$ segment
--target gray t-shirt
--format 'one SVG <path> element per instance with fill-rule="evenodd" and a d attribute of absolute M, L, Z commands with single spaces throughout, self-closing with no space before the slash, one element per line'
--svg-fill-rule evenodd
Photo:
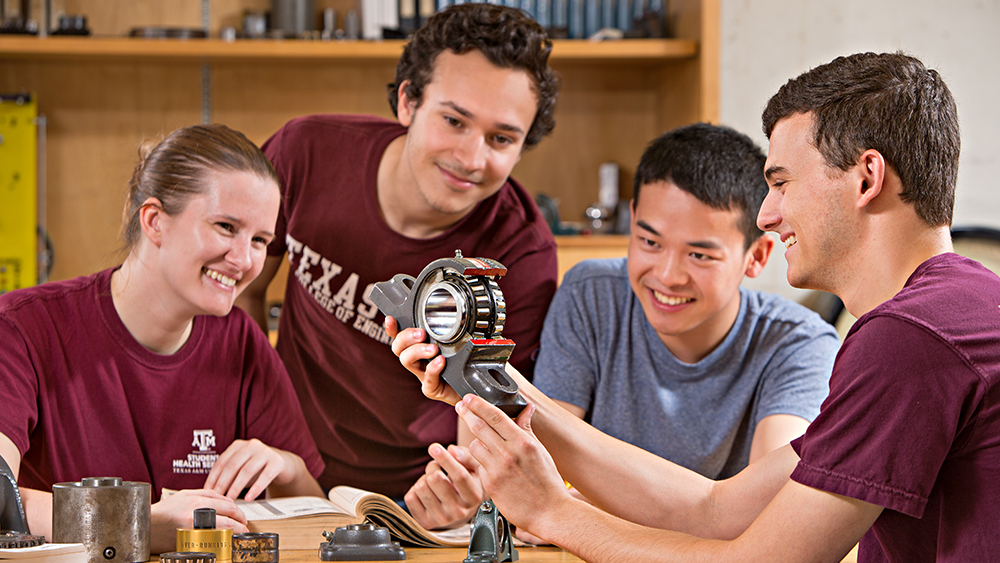
<path fill-rule="evenodd" d="M 625 259 L 586 260 L 567 272 L 546 316 L 533 383 L 548 396 L 581 407 L 587 412 L 586 420 L 602 431 L 716 480 L 734 475 L 748 464 L 751 442 L 758 422 L 771 414 L 791 414 L 813 421 L 829 389 L 828 382 L 840 341 L 834 329 L 811 310 L 776 295 L 740 288 L 740 310 L 733 327 L 715 350 L 694 365 L 679 361 L 666 347 L 646 318 L 640 302 L 631 290 Z"/>

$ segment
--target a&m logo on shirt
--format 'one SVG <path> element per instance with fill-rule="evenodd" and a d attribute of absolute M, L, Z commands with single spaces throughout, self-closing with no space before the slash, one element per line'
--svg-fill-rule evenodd
<path fill-rule="evenodd" d="M 191 447 L 197 447 L 199 451 L 203 452 L 208 451 L 216 445 L 216 442 L 213 430 L 210 429 L 206 430 L 193 430 L 194 440 Z"/>
<path fill-rule="evenodd" d="M 193 434 L 193 439 L 189 446 L 195 449 L 183 459 L 172 459 L 172 469 L 174 474 L 208 474 L 219 456 L 215 450 L 216 444 L 216 438 L 212 429 L 194 429 Z"/>

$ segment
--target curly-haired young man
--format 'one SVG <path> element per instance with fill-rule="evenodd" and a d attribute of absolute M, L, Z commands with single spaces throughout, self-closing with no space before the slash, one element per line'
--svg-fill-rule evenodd
<path fill-rule="evenodd" d="M 390 104 L 399 122 L 361 115 L 312 115 L 291 120 L 262 147 L 279 173 L 283 195 L 277 230 L 264 271 L 240 302 L 262 325 L 266 289 L 287 252 L 290 270 L 276 347 L 290 374 L 327 469 L 319 479 L 322 486 L 351 485 L 400 498 L 427 472 L 451 494 L 470 497 L 464 504 L 475 507 L 482 500 L 478 479 L 468 478 L 460 488 L 451 484 L 428 452 L 446 456 L 444 463 L 458 463 L 439 445 L 457 442 L 457 418 L 447 406 L 427 400 L 391 354 L 378 309 L 367 299 L 371 285 L 401 272 L 416 275 L 432 260 L 462 253 L 499 259 L 510 271 L 501 281 L 510 320 L 503 334 L 517 343 L 511 363 L 531 374 L 542 323 L 556 285 L 555 241 L 528 192 L 508 177 L 523 152 L 552 130 L 559 79 L 547 63 L 552 46 L 543 29 L 518 10 L 486 4 L 453 6 L 433 16 L 406 46 L 389 90 Z M 429 526 L 445 523 L 422 513 L 417 518 Z"/>

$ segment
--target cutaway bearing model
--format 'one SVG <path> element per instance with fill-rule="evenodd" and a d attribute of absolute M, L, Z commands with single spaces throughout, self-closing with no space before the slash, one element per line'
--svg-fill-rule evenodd
<path fill-rule="evenodd" d="M 395 318 L 401 330 L 413 327 L 423 328 L 447 360 L 442 376 L 461 396 L 471 392 L 482 397 L 513 417 L 523 409 L 527 402 L 518 393 L 517 385 L 505 370 L 505 365 L 511 354 L 515 344 L 501 335 L 506 319 L 506 305 L 497 281 L 508 271 L 500 262 L 484 258 L 464 258 L 459 250 L 455 257 L 436 260 L 425 267 L 417 278 L 400 273 L 388 281 L 376 283 L 370 293 L 370 298 L 384 314 Z"/>

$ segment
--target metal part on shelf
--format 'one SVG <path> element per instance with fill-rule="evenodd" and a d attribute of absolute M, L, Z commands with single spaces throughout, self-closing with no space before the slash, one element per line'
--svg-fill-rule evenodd
<path fill-rule="evenodd" d="M 401 330 L 416 326 L 424 329 L 432 341 L 438 345 L 447 362 L 441 376 L 462 396 L 473 393 L 489 401 L 510 416 L 516 416 L 526 404 L 515 383 L 506 372 L 505 365 L 515 345 L 512 340 L 504 339 L 501 334 L 506 322 L 506 302 L 496 281 L 508 271 L 500 262 L 485 258 L 464 258 L 458 249 L 455 257 L 436 260 L 427 265 L 416 279 L 404 274 L 398 274 L 391 280 L 374 284 L 369 296 L 384 314 L 395 318 Z"/>
<path fill-rule="evenodd" d="M 78 14 L 61 14 L 58 19 L 58 26 L 50 32 L 51 35 L 74 36 L 87 36 L 91 35 L 91 31 L 87 26 L 87 19 L 86 15 Z"/>
<path fill-rule="evenodd" d="M 382 527 L 377 527 L 369 523 L 339 527 L 333 532 L 322 532 L 327 541 L 320 544 L 319 557 L 321 561 L 366 561 L 399 560 L 405 559 L 405 550 L 396 542 L 390 541 L 389 529 Z"/>
<path fill-rule="evenodd" d="M 314 7 L 314 0 L 271 0 L 271 30 L 279 32 L 281 37 L 295 37 L 303 35 L 316 30 L 316 13 Z"/>
<path fill-rule="evenodd" d="M 129 32 L 129 37 L 137 38 L 156 39 L 202 39 L 207 38 L 208 34 L 205 30 L 198 28 L 174 27 L 150 26 L 132 27 Z"/>

